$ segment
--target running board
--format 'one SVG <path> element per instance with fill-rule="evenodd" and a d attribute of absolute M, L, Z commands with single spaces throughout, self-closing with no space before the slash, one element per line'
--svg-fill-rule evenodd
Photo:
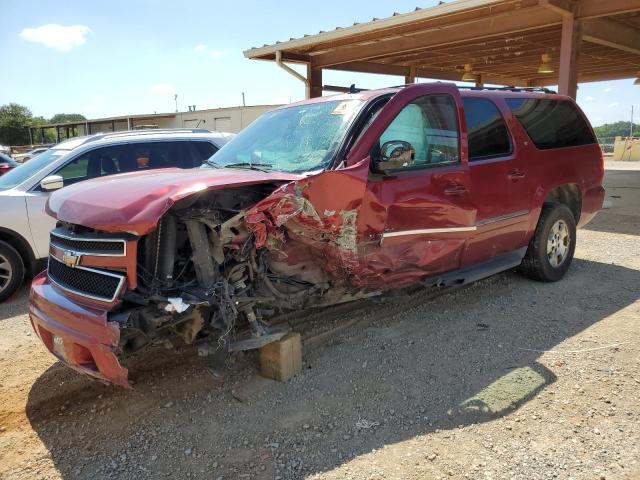
<path fill-rule="evenodd" d="M 428 277 L 423 282 L 428 286 L 440 286 L 444 287 L 465 285 L 476 281 L 510 269 L 519 266 L 527 250 L 527 246 L 523 248 L 504 254 L 498 256 L 488 261 L 472 266 Z"/>

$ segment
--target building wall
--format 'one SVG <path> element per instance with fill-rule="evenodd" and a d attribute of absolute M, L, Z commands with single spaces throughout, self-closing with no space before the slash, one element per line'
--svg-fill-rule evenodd
<path fill-rule="evenodd" d="M 248 125 L 262 114 L 277 107 L 277 105 L 263 105 L 259 106 L 235 107 L 218 109 L 202 110 L 191 112 L 181 112 L 177 113 L 173 126 L 179 128 L 203 128 L 215 131 L 237 133 Z"/>
<path fill-rule="evenodd" d="M 616 137 L 614 147 L 613 155 L 611 159 L 617 161 L 640 161 L 640 139 L 636 138 L 632 138 Z"/>
<path fill-rule="evenodd" d="M 200 128 L 222 132 L 237 133 L 248 125 L 262 114 L 279 106 L 277 105 L 260 105 L 256 106 L 234 107 L 215 109 L 199 110 L 191 112 L 178 112 L 174 114 L 142 115 L 136 115 L 133 119 L 125 116 L 112 119 L 92 119 L 83 124 L 76 124 L 75 135 L 82 135 L 125 131 L 130 128 L 135 129 L 145 126 L 153 128 Z M 59 124 L 61 141 L 66 139 L 66 129 L 70 128 L 70 136 L 73 136 L 73 128 L 66 124 Z M 33 138 L 38 139 L 40 127 L 31 127 Z M 56 125 L 51 125 L 45 128 L 55 131 Z M 85 131 L 87 123 L 90 130 Z"/>

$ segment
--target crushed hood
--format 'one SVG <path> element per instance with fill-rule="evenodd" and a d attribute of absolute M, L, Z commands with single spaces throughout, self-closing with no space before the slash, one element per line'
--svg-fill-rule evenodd
<path fill-rule="evenodd" d="M 100 230 L 112 232 L 125 231 L 140 235 L 144 235 L 154 229 L 158 221 L 171 207 L 176 201 L 199 192 L 264 183 L 272 183 L 281 184 L 300 179 L 300 175 L 290 174 L 282 172 L 265 172 L 243 169 L 193 169 L 187 170 L 172 168 L 145 172 L 128 173 L 85 181 L 62 189 L 53 193 L 47 204 L 47 213 L 59 220 Z"/>

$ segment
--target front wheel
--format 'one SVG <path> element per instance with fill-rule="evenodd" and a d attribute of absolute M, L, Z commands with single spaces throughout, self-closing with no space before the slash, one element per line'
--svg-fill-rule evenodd
<path fill-rule="evenodd" d="M 570 266 L 574 255 L 576 238 L 576 222 L 572 212 L 565 204 L 545 204 L 542 209 L 541 215 L 533 237 L 520 267 L 520 271 L 526 276 L 539 281 L 554 282 L 562 278 Z"/>
<path fill-rule="evenodd" d="M 0 302 L 5 300 L 19 288 L 24 278 L 25 272 L 24 263 L 20 255 L 12 246 L 5 242 L 0 241 Z"/>

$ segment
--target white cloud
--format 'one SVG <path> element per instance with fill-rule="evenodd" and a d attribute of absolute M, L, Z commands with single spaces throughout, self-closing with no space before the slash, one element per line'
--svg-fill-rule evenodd
<path fill-rule="evenodd" d="M 619 102 L 613 102 L 609 104 L 608 107 L 612 108 L 618 106 L 619 104 Z"/>
<path fill-rule="evenodd" d="M 202 44 L 199 44 L 194 47 L 194 51 L 200 53 L 206 53 L 209 57 L 214 58 L 219 58 L 225 55 L 226 53 L 225 51 L 219 50 L 215 50 L 209 49 L 206 45 Z"/>
<path fill-rule="evenodd" d="M 590 96 L 586 98 L 585 101 L 589 101 L 590 102 L 594 100 L 595 99 L 591 96 Z"/>
<path fill-rule="evenodd" d="M 91 31 L 88 27 L 83 25 L 65 26 L 54 24 L 47 24 L 33 28 L 26 28 L 21 31 L 20 37 L 25 40 L 41 44 L 47 47 L 66 52 L 85 43 L 87 34 Z"/>
<path fill-rule="evenodd" d="M 604 89 L 603 92 L 607 93 L 612 91 L 612 88 L 610 87 L 608 87 Z"/>
<path fill-rule="evenodd" d="M 175 94 L 176 92 L 176 88 L 174 85 L 165 83 L 160 83 L 162 84 L 157 84 L 152 86 L 151 88 L 151 92 L 157 94 L 166 95 Z"/>

